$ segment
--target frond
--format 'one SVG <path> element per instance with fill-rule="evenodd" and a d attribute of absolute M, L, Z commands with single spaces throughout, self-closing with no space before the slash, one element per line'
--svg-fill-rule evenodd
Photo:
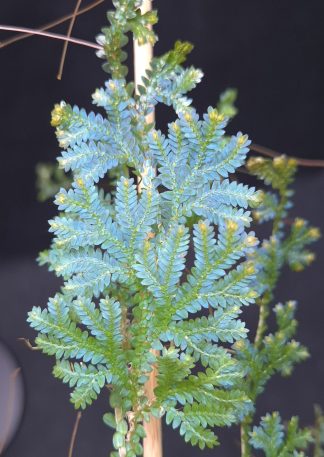
<path fill-rule="evenodd" d="M 49 221 L 50 227 L 50 232 L 55 233 L 57 240 L 55 244 L 60 248 L 75 248 L 91 246 L 100 246 L 105 240 L 104 234 L 99 232 L 96 224 L 89 220 L 84 221 L 73 218 L 69 218 L 58 216 L 54 219 Z"/>
<path fill-rule="evenodd" d="M 297 451 L 305 449 L 312 440 L 310 431 L 306 429 L 298 429 L 298 418 L 294 417 L 288 422 L 286 434 L 279 414 L 276 412 L 262 417 L 260 426 L 253 428 L 250 441 L 254 448 L 263 450 L 266 457 L 283 457 L 306 456 L 303 452 L 297 454 Z"/>
<path fill-rule="evenodd" d="M 231 412 L 227 411 L 223 408 L 218 410 L 211 405 L 202 405 L 198 403 L 193 403 L 192 405 L 186 404 L 182 411 L 179 411 L 174 408 L 168 408 L 166 416 L 166 424 L 172 424 L 173 429 L 180 426 L 180 434 L 185 437 L 185 441 L 189 441 L 193 444 L 198 444 L 201 449 L 204 449 L 206 446 L 213 447 L 217 444 L 217 439 L 213 432 L 207 427 L 224 426 L 228 426 L 237 420 L 235 416 Z"/>
<path fill-rule="evenodd" d="M 74 248 L 92 246 L 101 244 L 103 249 L 107 249 L 110 255 L 117 260 L 123 261 L 131 254 L 123 240 L 122 233 L 110 215 L 111 209 L 99 196 L 98 189 L 94 186 L 86 186 L 82 180 L 78 180 L 78 182 L 73 184 L 73 188 L 67 191 L 63 188 L 56 196 L 55 202 L 58 206 L 59 210 L 64 211 L 69 217 L 60 217 L 50 221 L 50 230 L 56 234 L 55 245 L 61 248 Z"/>
<path fill-rule="evenodd" d="M 77 178 L 82 179 L 87 184 L 97 183 L 101 177 L 102 179 L 107 171 L 117 166 L 120 160 L 124 159 L 123 155 L 116 152 L 108 143 L 104 143 L 91 141 L 87 143 L 82 142 L 80 145 L 75 145 L 67 150 L 62 152 L 62 157 L 58 158 L 59 165 L 66 171 L 72 170 Z"/>
<path fill-rule="evenodd" d="M 217 385 L 224 387 L 231 387 L 236 384 L 237 380 L 242 378 L 243 374 L 242 367 L 235 358 L 231 357 L 230 353 L 220 346 L 208 342 L 202 341 L 195 344 L 190 338 L 187 343 L 188 344 L 186 352 L 187 354 L 192 356 L 197 363 L 199 361 L 204 368 L 209 367 L 213 370 L 213 379 L 215 379 L 215 373 L 218 373 L 217 378 Z"/>
<path fill-rule="evenodd" d="M 105 253 L 98 249 L 86 248 L 88 249 L 80 249 L 76 251 L 64 252 L 53 250 L 50 257 L 50 264 L 52 268 L 58 276 L 63 276 L 66 280 L 64 286 L 64 291 L 73 296 L 86 296 L 88 295 L 97 297 L 110 283 L 111 279 L 115 280 L 118 278 L 122 283 L 125 279 L 125 273 L 118 264 Z"/>
<path fill-rule="evenodd" d="M 97 89 L 93 96 L 93 102 L 97 105 L 102 107 L 106 110 L 108 119 L 110 126 L 110 141 L 114 151 L 121 155 L 126 162 L 134 166 L 138 169 L 143 162 L 143 158 L 132 125 L 132 119 L 136 116 L 135 105 L 135 100 L 128 94 L 124 80 L 114 80 L 107 81 L 104 89 Z"/>
<path fill-rule="evenodd" d="M 98 142 L 107 142 L 109 138 L 109 124 L 107 120 L 103 118 L 101 114 L 96 114 L 93 112 L 88 113 L 82 108 L 75 106 L 72 107 L 61 101 L 60 105 L 56 105 L 52 113 L 52 125 L 57 126 L 56 133 L 59 144 L 62 148 L 73 147 L 75 144 L 79 145 L 83 142 L 91 141 Z"/>
<path fill-rule="evenodd" d="M 185 441 L 189 442 L 193 445 L 198 445 L 202 451 L 207 445 L 208 448 L 212 448 L 218 445 L 219 443 L 217 438 L 213 431 L 201 425 L 199 419 L 192 414 L 190 418 L 187 416 L 187 412 L 179 411 L 174 408 L 169 408 L 169 409 L 166 415 L 166 421 L 167 425 L 172 425 L 173 429 L 180 427 L 179 434 L 183 436 Z"/>
<path fill-rule="evenodd" d="M 194 401 L 203 404 L 213 403 L 216 409 L 227 409 L 241 414 L 251 406 L 251 403 L 243 392 L 234 390 L 227 390 L 215 388 L 221 386 L 230 387 L 231 373 L 224 367 L 222 373 L 217 369 L 210 369 L 206 372 L 198 372 L 196 376 L 190 373 L 194 366 L 194 362 L 192 357 L 187 355 L 179 357 L 179 350 L 164 351 L 158 362 L 158 376 L 157 381 L 158 385 L 155 391 L 157 402 L 163 405 L 167 408 L 171 401 L 171 405 L 175 401 L 179 403 L 183 406 L 188 403 L 193 404 Z M 224 377 L 228 376 L 229 381 L 220 380 L 219 376 L 221 373 Z M 233 365 L 236 365 L 234 360 Z"/>
<path fill-rule="evenodd" d="M 77 327 L 75 323 L 70 321 L 68 324 L 61 324 L 52 317 L 46 309 L 42 310 L 38 307 L 34 307 L 28 315 L 28 321 L 33 328 L 42 334 L 36 341 L 36 344 L 48 354 L 55 355 L 58 357 L 82 359 L 85 363 L 90 362 L 95 365 L 96 363 L 106 362 L 105 350 L 94 338 L 89 336 L 87 332 Z"/>
<path fill-rule="evenodd" d="M 157 260 L 159 280 L 163 287 L 164 294 L 166 295 L 175 293 L 176 288 L 185 267 L 186 256 L 189 248 L 189 235 L 187 227 L 175 225 L 165 235 L 160 238 L 157 250 Z"/>
<path fill-rule="evenodd" d="M 217 106 L 218 111 L 226 117 L 230 119 L 236 116 L 238 110 L 235 105 L 236 100 L 238 94 L 236 89 L 230 88 L 224 91 L 220 96 Z"/>
<path fill-rule="evenodd" d="M 274 160 L 261 157 L 255 157 L 248 160 L 246 165 L 250 172 L 262 180 L 273 188 L 282 192 L 286 191 L 293 179 L 297 169 L 297 164 L 295 160 L 282 155 L 273 159 Z"/>
<path fill-rule="evenodd" d="M 75 407 L 85 409 L 86 406 L 91 404 L 97 397 L 104 385 L 111 382 L 112 376 L 104 365 L 99 365 L 95 366 L 76 363 L 69 363 L 67 360 L 57 361 L 57 362 L 53 369 L 54 376 L 70 386 L 75 388 L 71 395 L 71 400 Z"/>
<path fill-rule="evenodd" d="M 159 211 L 159 197 L 157 191 L 151 185 L 144 188 L 139 199 L 137 195 L 137 188 L 132 179 L 122 178 L 117 184 L 116 203 L 116 221 L 127 242 L 130 249 L 134 249 L 143 241 L 152 228 L 157 222 Z"/>
<path fill-rule="evenodd" d="M 292 225 L 291 230 L 284 242 L 282 247 L 284 255 L 286 256 L 286 260 L 291 269 L 297 271 L 301 271 L 313 261 L 315 257 L 314 254 L 305 248 L 310 244 L 318 240 L 321 235 L 319 229 L 315 227 L 310 227 L 304 219 L 297 218 Z"/>
<path fill-rule="evenodd" d="M 222 181 L 214 181 L 211 186 L 206 187 L 203 192 L 201 199 L 206 205 L 212 206 L 229 205 L 235 207 L 241 207 L 245 209 L 249 207 L 253 207 L 258 205 L 260 201 L 260 194 L 256 192 L 255 188 L 240 184 L 234 181 L 230 182 L 227 178 Z"/>
<path fill-rule="evenodd" d="M 191 343 L 196 345 L 203 341 L 212 342 L 228 342 L 232 343 L 235 341 L 246 337 L 247 331 L 243 322 L 237 319 L 237 316 L 240 311 L 239 308 L 229 308 L 225 310 L 220 309 L 208 317 L 203 316 L 203 317 L 171 324 L 170 328 L 165 334 L 161 336 L 161 339 L 167 341 L 172 341 L 183 350 Z"/>
<path fill-rule="evenodd" d="M 276 194 L 269 192 L 263 192 L 261 203 L 258 207 L 253 213 L 253 215 L 257 222 L 260 223 L 266 222 L 275 218 L 277 209 L 279 204 L 279 200 Z"/>
<path fill-rule="evenodd" d="M 236 342 L 234 346 L 239 361 L 247 372 L 249 372 L 249 377 L 253 383 L 252 394 L 260 394 L 264 389 L 266 383 L 274 373 L 280 373 L 286 376 L 290 374 L 294 366 L 308 357 L 308 352 L 306 348 L 293 339 L 297 327 L 297 323 L 295 319 L 296 305 L 294 302 L 288 302 L 284 305 L 280 304 L 275 307 L 276 318 L 278 329 L 272 334 L 265 336 L 259 349 L 256 349 L 249 341 L 245 340 Z"/>
<path fill-rule="evenodd" d="M 159 279 L 157 268 L 157 261 L 156 250 L 154 244 L 148 240 L 145 240 L 143 244 L 143 248 L 141 253 L 135 255 L 135 259 L 137 263 L 133 265 L 133 268 L 136 272 L 136 276 L 141 280 L 141 284 L 147 287 L 148 290 L 152 293 L 155 298 L 163 300 L 164 295 L 163 292 L 163 286 Z"/>
<path fill-rule="evenodd" d="M 188 312 L 193 313 L 216 303 L 218 301 L 208 301 L 208 294 L 218 287 L 217 282 L 225 275 L 225 271 L 233 266 L 251 247 L 250 243 L 255 244 L 255 237 L 248 238 L 236 224 L 230 221 L 226 226 L 220 226 L 217 243 L 214 244 L 209 236 L 210 232 L 210 228 L 205 222 L 201 222 L 195 228 L 194 240 L 196 257 L 195 264 L 185 283 L 178 289 L 177 300 L 175 308 L 175 319 L 182 319 L 188 316 Z M 253 265 L 248 264 L 246 270 L 242 267 L 238 267 L 238 274 L 232 273 L 234 284 L 233 286 L 235 291 L 235 281 L 241 277 L 241 270 L 246 273 L 242 275 L 252 279 L 255 273 Z M 245 288 L 243 301 L 249 297 L 248 301 L 253 301 L 253 297 Z M 226 290 L 226 278 L 220 285 L 220 289 L 224 284 Z M 229 297 L 229 302 L 233 303 L 232 297 Z M 225 295 L 222 296 L 223 300 L 225 300 Z"/>
<path fill-rule="evenodd" d="M 251 143 L 245 135 L 240 133 L 236 135 L 238 136 L 233 136 L 220 153 L 217 157 L 216 170 L 218 174 L 224 178 L 227 178 L 230 173 L 234 173 L 236 169 L 242 165 L 245 161 L 248 151 L 249 151 L 248 147 Z"/>

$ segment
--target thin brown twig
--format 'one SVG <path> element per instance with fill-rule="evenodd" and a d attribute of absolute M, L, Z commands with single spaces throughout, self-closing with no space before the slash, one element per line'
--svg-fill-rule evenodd
<path fill-rule="evenodd" d="M 39 30 L 44 31 L 48 30 L 70 20 L 73 17 L 74 13 L 71 13 L 64 16 L 49 23 L 43 25 L 39 27 Z M 28 33 L 20 33 L 1 42 L 0 43 L 0 48 L 3 48 L 21 40 L 29 38 L 34 34 Z M 106 0 L 98 0 L 94 2 L 79 10 L 76 15 L 77 16 L 81 15 L 89 11 L 103 3 Z"/>
<path fill-rule="evenodd" d="M 36 346 L 33 346 L 30 342 L 30 340 L 25 338 L 18 338 L 18 341 L 20 341 L 29 349 L 33 351 L 38 351 L 41 349 Z"/>
<path fill-rule="evenodd" d="M 14 31 L 26 33 L 33 35 L 37 35 L 46 37 L 59 40 L 67 41 L 76 44 L 81 45 L 95 49 L 101 50 L 102 46 L 98 45 L 98 44 L 81 39 L 73 38 L 71 37 L 69 38 L 64 35 L 47 32 L 42 31 L 37 29 L 33 29 L 8 25 L 0 25 L 0 30 Z M 0 43 L 0 48 L 4 46 Z"/>
<path fill-rule="evenodd" d="M 324 167 L 324 160 L 308 159 L 295 157 L 293 156 L 287 156 L 296 160 L 296 161 L 299 166 L 308 167 L 320 168 Z M 263 146 L 253 143 L 250 147 L 251 150 L 260 154 L 270 157 L 274 158 L 279 156 L 283 154 Z"/>
<path fill-rule="evenodd" d="M 77 414 L 73 429 L 69 448 L 68 457 L 72 457 L 73 455 L 73 454 L 75 443 L 76 438 L 79 426 L 80 421 L 82 417 L 82 415 L 80 411 Z"/>
<path fill-rule="evenodd" d="M 10 374 L 10 381 L 8 398 L 6 412 L 6 420 L 2 442 L 0 442 L 0 455 L 2 455 L 9 437 L 10 429 L 12 422 L 14 410 L 15 390 L 16 381 L 19 374 L 22 368 L 17 368 Z"/>
<path fill-rule="evenodd" d="M 63 47 L 62 54 L 61 58 L 58 72 L 57 77 L 58 80 L 61 80 L 63 72 L 65 59 L 66 57 L 69 42 L 66 40 Z M 72 33 L 73 27 L 74 26 L 78 11 L 80 7 L 82 0 L 77 0 L 77 1 L 73 14 L 72 18 L 71 18 L 67 33 L 67 37 L 70 38 Z"/>

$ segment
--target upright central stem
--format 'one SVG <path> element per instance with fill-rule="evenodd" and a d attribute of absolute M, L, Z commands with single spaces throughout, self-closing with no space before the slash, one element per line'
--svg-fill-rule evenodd
<path fill-rule="evenodd" d="M 144 450 L 144 457 L 162 457 L 162 431 L 161 420 L 151 416 L 149 423 L 144 423 L 144 427 L 146 434 L 143 444 Z M 151 44 L 139 45 L 138 41 L 134 39 L 134 75 L 135 87 L 137 88 L 138 84 L 142 84 L 142 77 L 150 66 L 153 55 L 153 48 Z M 145 393 L 150 403 L 154 401 L 154 390 L 157 384 L 157 371 L 155 366 L 153 369 L 145 386 Z M 141 9 L 143 14 L 153 9 L 151 0 L 144 0 Z M 154 111 L 148 117 L 147 121 L 150 123 L 154 121 Z M 159 351 L 151 350 L 155 355 L 159 356 Z M 141 186 L 139 184 L 139 191 L 141 190 Z"/>

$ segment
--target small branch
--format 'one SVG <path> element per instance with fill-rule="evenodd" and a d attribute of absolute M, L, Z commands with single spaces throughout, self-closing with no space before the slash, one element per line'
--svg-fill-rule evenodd
<path fill-rule="evenodd" d="M 296 161 L 299 166 L 316 168 L 320 168 L 324 167 L 324 160 L 320 160 L 310 159 L 300 158 L 292 156 L 287 156 L 292 158 Z M 263 146 L 252 143 L 250 147 L 251 150 L 260 154 L 273 158 L 280 156 L 282 154 L 278 152 Z"/>
<path fill-rule="evenodd" d="M 60 18 L 49 23 L 43 25 L 39 27 L 39 30 L 44 31 L 48 30 L 70 20 L 74 16 L 74 12 L 64 16 Z M 0 48 L 3 48 L 21 40 L 31 37 L 34 34 L 26 33 L 20 33 L 10 38 L 1 42 L 0 43 Z M 98 0 L 81 9 L 77 12 L 76 16 L 81 15 L 89 11 L 98 6 L 106 0 Z"/>
<path fill-rule="evenodd" d="M 73 27 L 74 26 L 78 11 L 80 7 L 82 0 L 77 0 L 76 6 L 71 19 L 68 30 L 67 34 L 67 38 L 70 38 L 72 33 Z M 63 72 L 64 64 L 66 56 L 68 46 L 69 42 L 66 40 L 64 44 L 61 59 L 58 74 L 56 79 L 61 80 Z"/>
<path fill-rule="evenodd" d="M 49 38 L 66 41 L 76 44 L 88 47 L 99 50 L 101 50 L 102 46 L 85 40 L 69 37 L 64 35 L 46 32 L 40 30 L 14 26 L 8 25 L 0 25 L 0 30 L 13 31 L 26 33 L 32 35 L 36 35 L 43 36 Z M 4 44 L 0 44 L 0 48 L 2 48 Z"/>
<path fill-rule="evenodd" d="M 30 340 L 25 338 L 18 338 L 18 341 L 20 341 L 29 349 L 33 351 L 38 351 L 41 349 L 36 346 L 33 346 L 30 342 Z"/>
<path fill-rule="evenodd" d="M 260 347 L 262 343 L 264 335 L 267 329 L 267 319 L 269 315 L 268 303 L 261 303 L 260 305 L 259 318 L 254 344 L 256 348 Z"/>
<path fill-rule="evenodd" d="M 9 437 L 10 429 L 12 422 L 14 412 L 15 394 L 15 387 L 17 378 L 22 368 L 17 368 L 11 373 L 10 377 L 10 381 L 8 398 L 6 412 L 6 421 L 4 429 L 4 433 L 2 442 L 0 442 L 0 456 L 5 449 L 6 444 Z"/>
<path fill-rule="evenodd" d="M 71 439 L 69 448 L 68 457 L 72 457 L 75 444 L 75 442 L 79 426 L 80 421 L 82 417 L 82 415 L 80 411 L 77 414 L 71 437 Z"/>

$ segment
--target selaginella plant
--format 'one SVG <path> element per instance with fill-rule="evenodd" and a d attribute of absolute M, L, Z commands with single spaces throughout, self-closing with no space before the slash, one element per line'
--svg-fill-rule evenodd
<path fill-rule="evenodd" d="M 286 221 L 289 209 L 292 205 L 291 199 L 293 192 L 290 188 L 296 172 L 296 161 L 282 156 L 271 160 L 258 157 L 248 160 L 247 169 L 271 188 L 273 192 L 264 192 L 262 203 L 253 214 L 259 223 L 271 221 L 271 236 L 262 243 L 252 254 L 258 266 L 256 303 L 259 307 L 259 319 L 255 337 L 253 342 L 247 339 L 236 342 L 234 346 L 236 358 L 241 361 L 246 373 L 244 389 L 251 401 L 255 404 L 257 398 L 263 391 L 268 380 L 277 372 L 285 376 L 290 374 L 295 364 L 308 357 L 307 349 L 294 340 L 297 324 L 295 317 L 296 304 L 293 300 L 283 304 L 278 304 L 273 308 L 276 318 L 277 328 L 274 333 L 268 333 L 268 318 L 274 298 L 274 292 L 283 267 L 287 265 L 296 272 L 301 271 L 314 260 L 314 254 L 308 250 L 306 246 L 319 238 L 319 229 L 309 226 L 305 220 L 297 218 L 293 221 Z M 259 427 L 251 428 L 254 415 L 252 411 L 242 420 L 241 431 L 242 457 L 251 457 L 251 446 L 257 449 L 263 449 L 266 457 L 304 455 L 303 451 L 297 454 L 297 450 L 305 449 L 311 440 L 310 430 L 299 430 L 297 417 L 292 418 L 287 427 L 287 437 L 284 439 L 283 426 L 277 412 L 263 418 Z"/>
<path fill-rule="evenodd" d="M 300 456 L 309 439 L 309 432 L 298 429 L 295 417 L 289 423 L 285 437 L 280 417 L 275 413 L 263 418 L 259 427 L 252 428 L 255 401 L 274 372 L 288 374 L 294 363 L 306 357 L 307 351 L 292 339 L 296 328 L 294 302 L 275 307 L 278 330 L 267 336 L 267 321 L 276 281 L 285 262 L 298 271 L 312 260 L 312 254 L 303 247 L 318 237 L 318 231 L 300 219 L 295 220 L 288 234 L 284 222 L 290 203 L 290 186 L 296 166 L 293 161 L 284 157 L 273 160 L 254 158 L 247 163 L 248 169 L 279 194 L 261 192 L 236 181 L 233 173 L 245 164 L 250 142 L 242 133 L 227 138 L 224 130 L 230 117 L 235 114 L 231 92 L 221 99 L 218 109 L 210 107 L 201 118 L 186 95 L 203 78 L 200 70 L 181 66 L 192 48 L 188 42 L 177 42 L 171 51 L 153 60 L 140 86 L 127 81 L 126 55 L 124 48 L 131 33 L 140 44 L 154 44 L 157 38 L 151 27 L 158 19 L 155 11 L 141 13 L 141 0 L 114 0 L 115 11 L 107 13 L 111 25 L 103 29 L 96 41 L 103 47 L 98 56 L 105 59 L 104 68 L 111 76 L 104 87 L 95 91 L 92 102 L 103 110 L 98 115 L 62 102 L 53 109 L 52 120 L 60 145 L 64 150 L 58 160 L 60 167 L 73 176 L 70 188 L 60 190 L 55 199 L 60 214 L 49 223 L 54 238 L 50 249 L 40 255 L 40 261 L 64 279 L 62 290 L 50 299 L 45 309 L 34 307 L 27 320 L 39 332 L 35 344 L 45 353 L 55 357 L 54 376 L 73 387 L 71 399 L 76 408 L 84 408 L 95 400 L 102 389 L 108 392 L 112 411 L 105 414 L 104 421 L 115 429 L 112 456 L 134 457 L 143 453 L 144 424 L 153 416 L 166 419 L 192 445 L 212 447 L 219 443 L 213 428 L 242 422 L 242 456 L 251 456 L 251 446 L 262 449 L 268 457 Z M 246 325 L 239 318 L 243 307 L 256 302 L 260 309 L 260 320 L 255 342 L 248 342 Z M 174 108 L 175 120 L 162 132 L 146 119 L 159 102 Z M 253 219 L 249 207 L 257 207 L 255 214 L 260 221 L 273 219 L 273 234 L 258 247 L 258 239 L 249 228 Z M 154 366 L 158 370 L 153 400 L 147 396 L 145 387 Z M 104 192 L 102 184 L 112 172 L 111 193 Z"/>

